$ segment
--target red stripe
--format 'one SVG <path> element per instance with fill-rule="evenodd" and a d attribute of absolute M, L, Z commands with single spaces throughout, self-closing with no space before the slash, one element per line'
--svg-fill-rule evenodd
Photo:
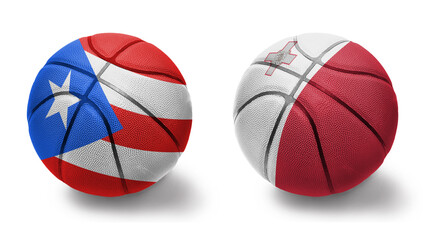
<path fill-rule="evenodd" d="M 85 169 L 69 163 L 65 161 L 61 161 L 62 181 L 71 187 L 77 190 L 90 194 L 109 197 L 125 195 L 126 194 L 122 187 L 121 179 L 119 178 L 102 174 Z M 125 179 L 129 193 L 133 193 L 138 192 L 147 188 L 154 184 L 156 182 L 147 182 Z M 58 165 L 59 159 L 55 157 L 51 157 L 43 160 L 43 162 L 48 169 L 57 177 L 59 172 Z"/>
<path fill-rule="evenodd" d="M 148 151 L 165 152 L 183 152 L 189 138 L 192 120 L 166 119 L 158 118 L 172 133 L 176 138 L 180 146 L 180 150 L 169 135 L 154 119 L 149 116 L 143 115 L 126 110 L 112 105 L 112 107 L 123 128 L 123 129 L 113 134 L 115 144 L 126 147 Z M 110 141 L 108 136 L 102 140 Z"/>
<path fill-rule="evenodd" d="M 84 50 L 117 66 L 136 73 L 159 80 L 179 84 L 186 84 L 182 75 L 171 59 L 159 49 L 153 45 L 131 36 L 120 34 L 107 33 L 105 34 L 99 34 L 89 37 L 81 38 L 80 41 L 84 49 Z"/>

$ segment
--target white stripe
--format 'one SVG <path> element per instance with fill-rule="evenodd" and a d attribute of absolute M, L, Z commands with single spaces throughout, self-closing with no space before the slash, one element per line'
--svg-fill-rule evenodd
<path fill-rule="evenodd" d="M 112 84 L 138 102 L 159 118 L 174 119 L 192 119 L 191 104 L 189 93 L 185 85 L 167 82 L 144 76 L 140 74 L 132 72 L 111 64 L 100 77 L 104 80 Z M 146 114 L 142 110 L 121 95 L 102 84 L 102 87 L 110 104 L 120 107 L 124 109 L 142 114 Z M 107 62 L 87 52 L 86 53 L 96 75 Z"/>
<path fill-rule="evenodd" d="M 180 155 L 180 152 L 156 152 L 139 150 L 116 145 L 117 151 L 125 179 L 143 181 L 156 182 L 168 173 L 175 165 Z M 102 174 L 119 178 L 119 175 L 116 163 L 110 142 L 99 140 L 97 141 L 82 147 L 63 154 L 62 160 L 82 168 Z"/>

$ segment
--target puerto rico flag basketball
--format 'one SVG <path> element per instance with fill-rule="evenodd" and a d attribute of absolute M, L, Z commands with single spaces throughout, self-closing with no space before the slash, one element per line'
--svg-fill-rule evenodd
<path fill-rule="evenodd" d="M 117 196 L 140 191 L 154 184 L 171 170 L 184 150 L 189 137 L 191 126 L 191 106 L 190 97 L 183 77 L 173 62 L 161 51 L 153 45 L 131 36 L 120 34 L 99 34 L 76 40 L 63 48 L 51 57 L 39 73 L 33 85 L 30 95 L 27 114 L 30 135 L 35 149 L 45 165 L 55 176 L 73 188 L 87 193 L 104 196 Z"/>

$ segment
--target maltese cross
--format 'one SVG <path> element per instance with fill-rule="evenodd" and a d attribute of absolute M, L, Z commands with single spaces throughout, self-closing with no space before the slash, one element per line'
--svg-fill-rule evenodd
<path fill-rule="evenodd" d="M 282 64 L 290 65 L 297 55 L 291 53 L 291 49 L 298 43 L 295 41 L 291 41 L 287 43 L 285 47 L 277 52 L 270 52 L 267 56 L 264 61 L 265 62 L 271 63 L 271 64 L 265 74 L 265 75 L 270 76 L 272 75 L 276 68 L 278 66 Z"/>

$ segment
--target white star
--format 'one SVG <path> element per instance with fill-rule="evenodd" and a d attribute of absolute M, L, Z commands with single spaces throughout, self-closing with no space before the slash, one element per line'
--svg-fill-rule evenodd
<path fill-rule="evenodd" d="M 65 97 L 63 95 L 59 96 L 54 96 L 54 101 L 46 117 L 47 118 L 57 113 L 59 113 L 63 122 L 66 130 L 67 126 L 67 118 L 68 108 L 72 105 L 80 101 L 80 99 L 73 95 L 69 93 L 70 81 L 71 76 L 71 72 L 67 75 L 66 79 L 61 87 L 58 86 L 54 83 L 50 81 L 49 82 L 51 89 L 53 94 L 61 92 L 66 92 L 70 94 Z"/>

